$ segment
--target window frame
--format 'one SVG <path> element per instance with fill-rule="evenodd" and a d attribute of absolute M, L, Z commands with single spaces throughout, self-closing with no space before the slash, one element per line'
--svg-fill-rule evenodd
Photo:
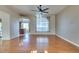
<path fill-rule="evenodd" d="M 48 24 L 48 31 L 37 31 L 37 18 L 36 21 L 35 26 L 36 24 L 35 28 L 35 32 L 40 33 L 46 33 L 50 32 L 50 18 L 49 20 L 47 16 Z"/>

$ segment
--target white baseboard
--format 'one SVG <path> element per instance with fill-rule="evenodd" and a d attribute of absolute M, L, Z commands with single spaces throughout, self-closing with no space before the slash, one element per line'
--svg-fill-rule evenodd
<path fill-rule="evenodd" d="M 55 35 L 66 41 L 78 47 L 79 47 L 79 44 L 77 44 L 61 36 L 57 34 Z"/>
<path fill-rule="evenodd" d="M 32 35 L 55 35 L 55 33 L 29 33 Z"/>

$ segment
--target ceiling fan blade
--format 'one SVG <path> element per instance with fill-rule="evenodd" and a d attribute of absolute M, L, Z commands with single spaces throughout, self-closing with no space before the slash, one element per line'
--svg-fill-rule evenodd
<path fill-rule="evenodd" d="M 31 10 L 34 11 L 38 11 L 36 10 Z"/>
<path fill-rule="evenodd" d="M 40 11 L 34 10 L 31 11 L 39 12 Z"/>
<path fill-rule="evenodd" d="M 41 6 L 43 5 L 40 5 L 36 8 L 41 9 Z"/>
<path fill-rule="evenodd" d="M 38 8 L 39 11 L 40 9 L 40 7 L 36 7 Z"/>
<path fill-rule="evenodd" d="M 34 11 L 38 11 L 36 10 L 31 10 Z"/>
<path fill-rule="evenodd" d="M 49 13 L 47 12 L 42 12 L 45 13 Z"/>
<path fill-rule="evenodd" d="M 45 11 L 49 9 L 50 8 L 47 8 L 45 9 L 42 10 Z"/>

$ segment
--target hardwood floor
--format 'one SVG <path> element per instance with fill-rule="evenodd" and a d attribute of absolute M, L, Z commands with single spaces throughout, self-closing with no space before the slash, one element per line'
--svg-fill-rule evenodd
<path fill-rule="evenodd" d="M 24 36 L 20 37 L 10 40 L 1 40 L 0 43 L 0 52 L 5 53 L 9 52 L 10 53 L 79 53 L 79 48 L 69 43 L 58 37 L 54 35 L 47 35 L 49 36 L 41 35 L 43 36 L 37 35 L 29 35 L 31 36 L 26 36 L 22 37 Z"/>

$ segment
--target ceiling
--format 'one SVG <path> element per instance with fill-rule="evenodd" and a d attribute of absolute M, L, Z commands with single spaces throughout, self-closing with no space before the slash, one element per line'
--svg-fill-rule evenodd
<path fill-rule="evenodd" d="M 31 10 L 36 10 L 37 5 L 8 5 L 10 6 L 6 6 L 13 10 L 19 14 L 24 15 L 34 15 L 35 13 L 35 12 Z M 48 13 L 48 15 L 55 14 L 59 13 L 61 11 L 68 6 L 64 5 L 43 5 L 43 8 L 49 8 Z"/>

